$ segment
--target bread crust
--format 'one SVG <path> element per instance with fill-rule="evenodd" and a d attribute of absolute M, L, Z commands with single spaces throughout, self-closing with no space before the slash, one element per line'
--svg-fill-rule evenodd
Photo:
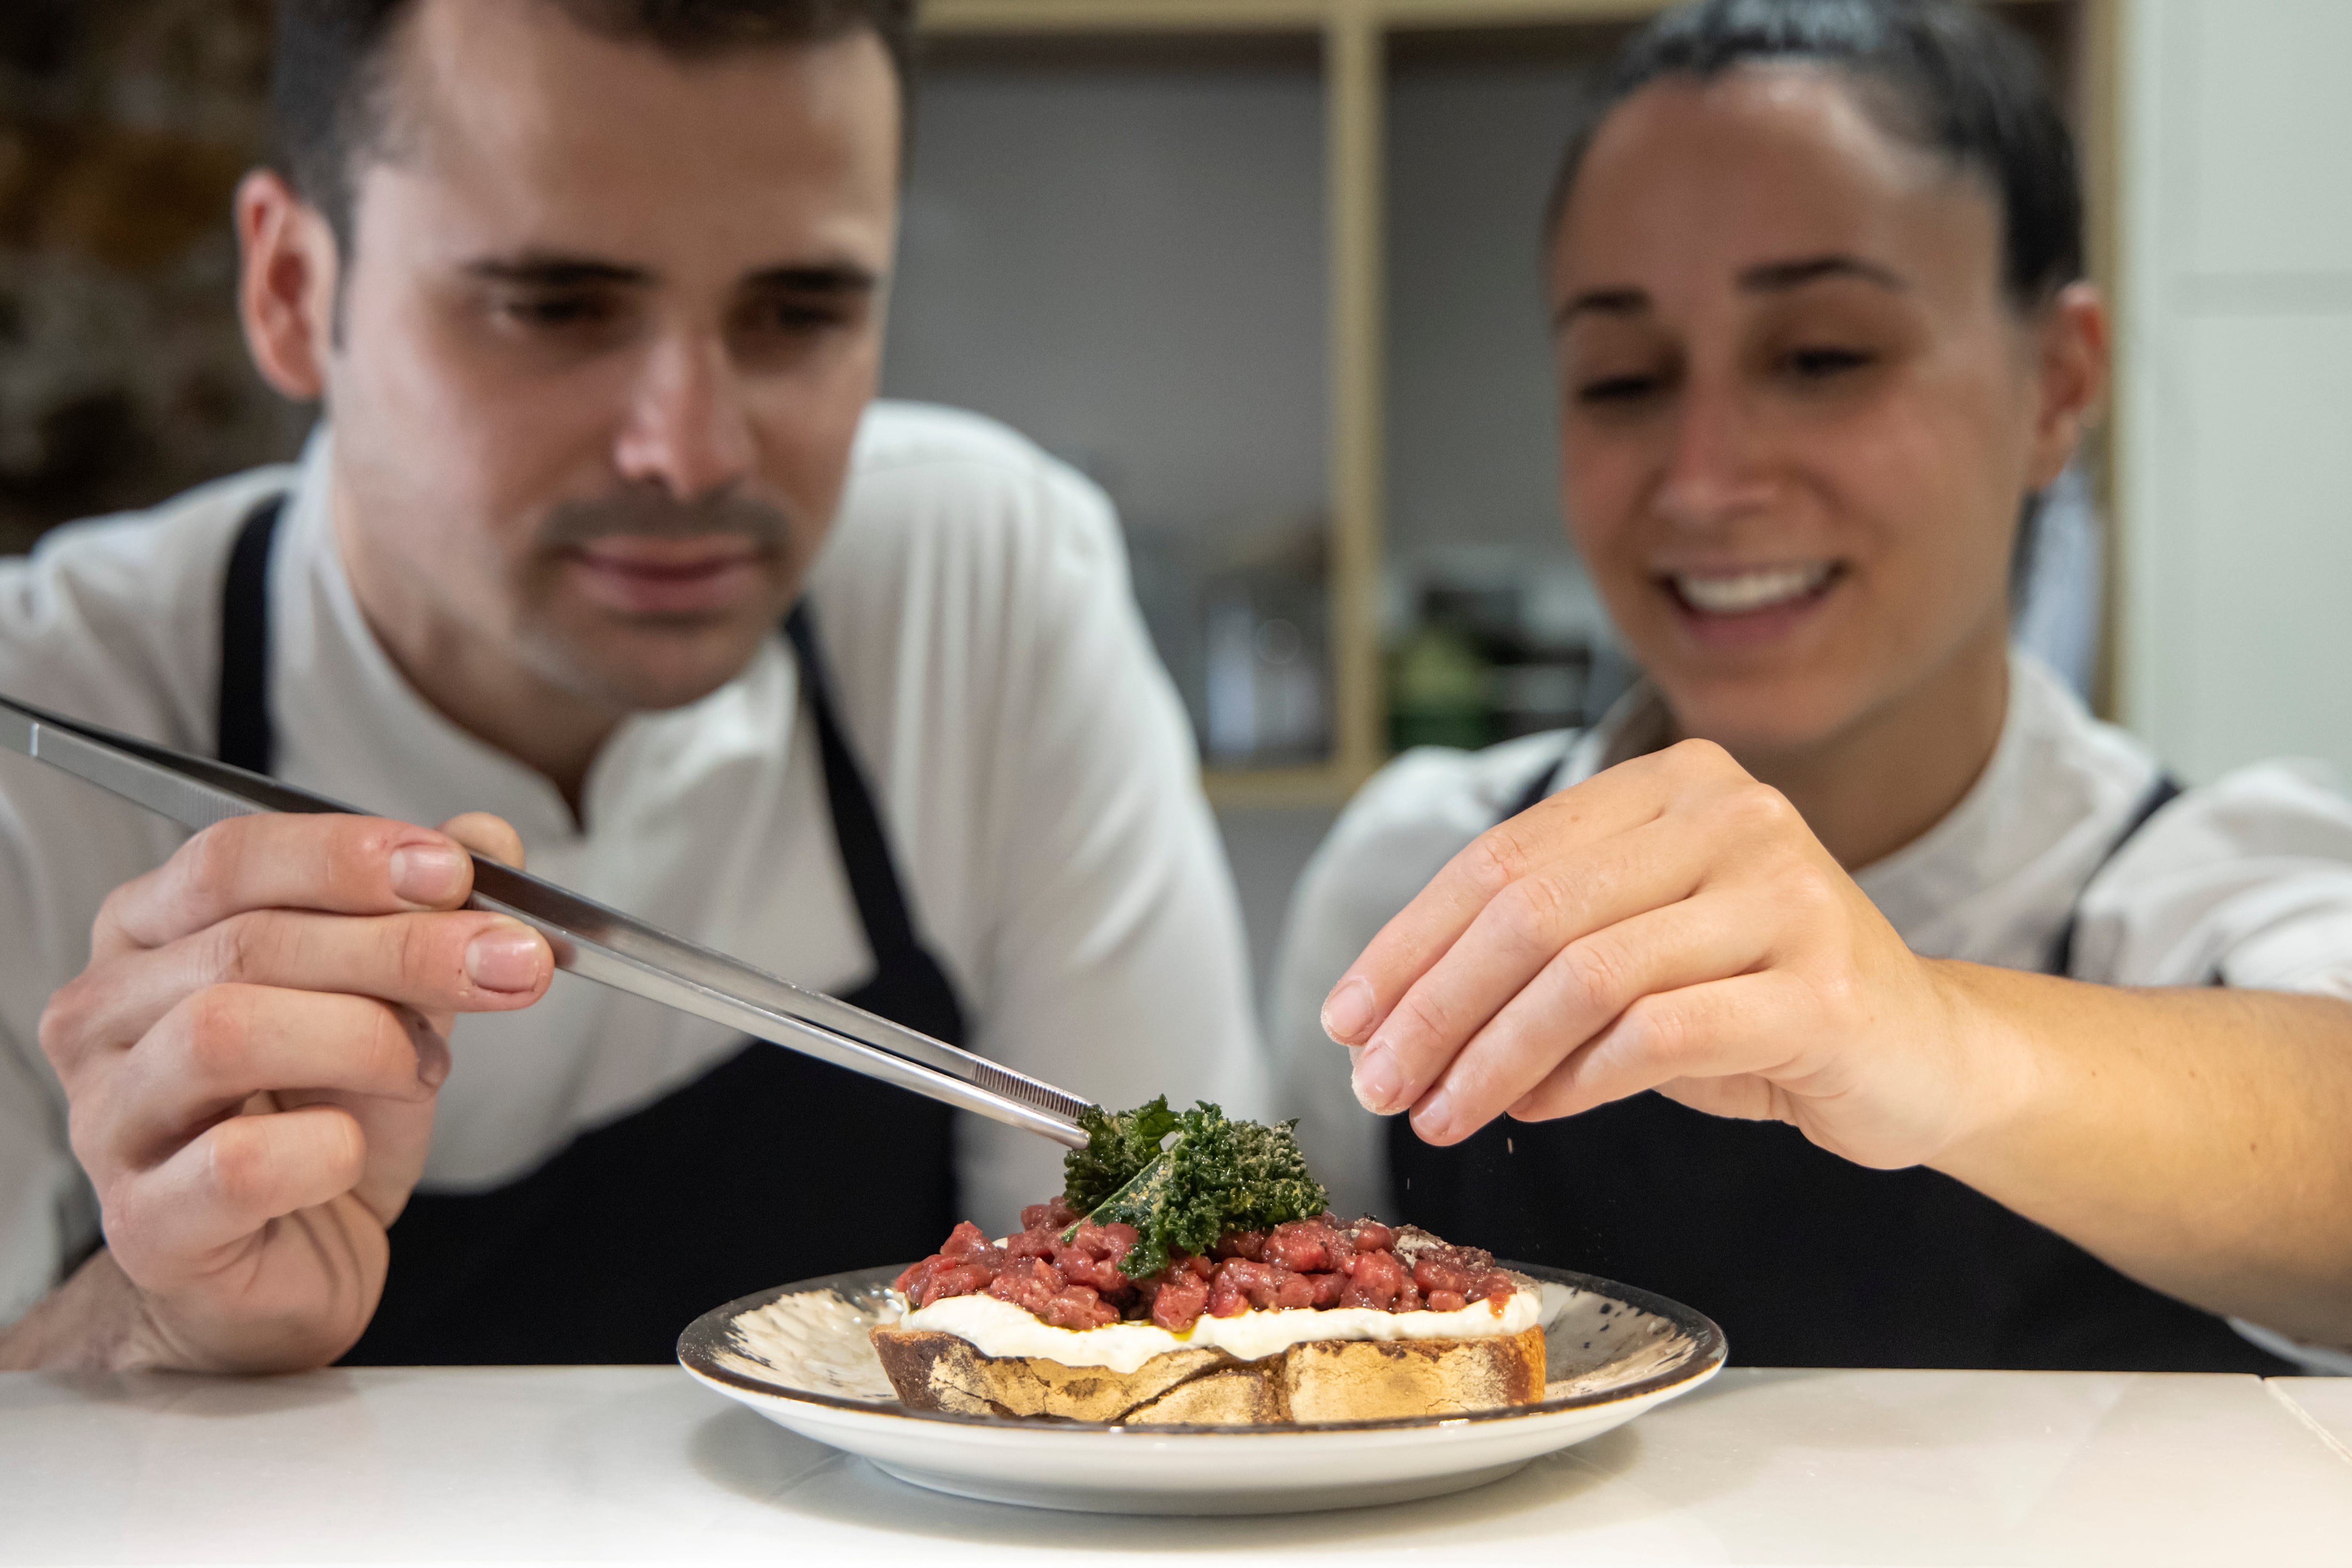
<path fill-rule="evenodd" d="M 904 1405 L 919 1411 L 1120 1424 L 1251 1424 L 1366 1420 L 1454 1414 L 1535 1403 L 1543 1396 L 1545 1348 L 1540 1327 L 1518 1333 L 1446 1341 L 1309 1341 L 1254 1362 L 1244 1362 L 1219 1349 L 1181 1349 L 1155 1356 L 1129 1374 L 1098 1367 L 1076 1368 L 1038 1357 L 989 1358 L 959 1335 L 880 1327 L 870 1334 L 882 1365 Z"/>

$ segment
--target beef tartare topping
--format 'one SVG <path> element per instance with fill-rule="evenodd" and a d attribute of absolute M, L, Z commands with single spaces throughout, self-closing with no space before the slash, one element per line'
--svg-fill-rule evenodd
<path fill-rule="evenodd" d="M 1518 1286 L 1485 1250 L 1451 1246 L 1412 1227 L 1391 1227 L 1367 1218 L 1345 1224 L 1331 1214 L 1278 1225 L 1267 1232 L 1228 1233 L 1203 1256 L 1172 1252 L 1166 1267 L 1134 1280 L 1118 1268 L 1139 1236 L 1126 1224 L 1089 1225 L 1058 1199 L 1023 1210 L 1023 1231 L 996 1243 L 968 1221 L 959 1225 L 938 1253 L 908 1268 L 896 1284 L 916 1310 L 960 1295 L 987 1295 L 1022 1308 L 1051 1326 L 1081 1331 L 1121 1322 L 1148 1322 L 1173 1333 L 1186 1332 L 1205 1314 L 1227 1319 L 1255 1310 L 1368 1309 L 1390 1312 L 1454 1311 L 1483 1300 L 1499 1318 Z"/>

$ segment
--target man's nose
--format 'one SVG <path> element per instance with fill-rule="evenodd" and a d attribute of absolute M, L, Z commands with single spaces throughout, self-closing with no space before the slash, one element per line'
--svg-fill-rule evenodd
<path fill-rule="evenodd" d="M 1656 511 L 1678 528 L 1710 530 L 1766 504 L 1769 484 L 1759 461 L 1753 416 L 1736 385 L 1715 384 L 1694 376 L 1677 401 L 1672 447 L 1655 500 Z"/>
<path fill-rule="evenodd" d="M 614 461 L 622 478 L 631 482 L 660 485 L 680 502 L 714 493 L 747 477 L 755 460 L 755 444 L 741 382 L 722 342 L 714 334 L 677 334 L 661 339 L 647 357 L 615 444 Z"/>

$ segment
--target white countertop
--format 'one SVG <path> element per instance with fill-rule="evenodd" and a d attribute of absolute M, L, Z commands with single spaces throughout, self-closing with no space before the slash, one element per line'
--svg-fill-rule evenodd
<path fill-rule="evenodd" d="M 1735 1563 L 2345 1563 L 2352 1557 L 2352 1382 L 2235 1376 L 1731 1370 L 1697 1393 L 1478 1491 L 1393 1508 L 1242 1521 L 1148 1521 L 1018 1510 L 925 1493 L 782 1430 L 664 1368 L 355 1370 L 268 1381 L 0 1374 L 0 1563 L 740 1560 L 984 1562 L 1073 1553 L 1273 1552 L 1318 1556 Z"/>
<path fill-rule="evenodd" d="M 2327 1443 L 2352 1463 L 2352 1378 L 2321 1377 L 2284 1377 L 2270 1380 L 2270 1386 Z"/>

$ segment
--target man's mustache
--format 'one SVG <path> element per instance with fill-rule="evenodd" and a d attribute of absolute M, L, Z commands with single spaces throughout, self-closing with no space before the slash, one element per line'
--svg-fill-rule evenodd
<path fill-rule="evenodd" d="M 606 538 L 625 537 L 680 540 L 723 535 L 740 536 L 769 551 L 782 550 L 792 534 L 789 521 L 780 508 L 732 491 L 683 502 L 657 490 L 645 490 L 595 500 L 561 503 L 550 512 L 539 533 L 542 549 L 558 551 L 583 546 Z"/>

